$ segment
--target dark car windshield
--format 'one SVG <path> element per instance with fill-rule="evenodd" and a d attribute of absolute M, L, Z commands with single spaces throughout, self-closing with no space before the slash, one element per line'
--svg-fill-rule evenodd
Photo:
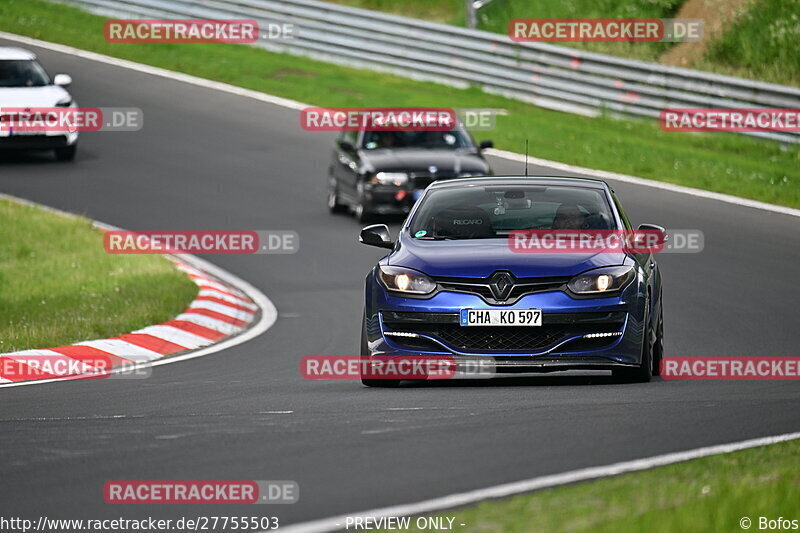
<path fill-rule="evenodd" d="M 42 67 L 35 60 L 0 60 L 0 87 L 37 87 L 44 86 L 49 84 L 49 78 Z"/>
<path fill-rule="evenodd" d="M 463 130 L 455 129 L 448 131 L 364 131 L 363 148 L 369 150 L 386 148 L 390 149 L 407 148 L 428 148 L 447 149 L 470 148 L 474 146 L 470 138 Z"/>
<path fill-rule="evenodd" d="M 410 222 L 410 234 L 416 238 L 426 240 L 496 238 L 507 237 L 511 231 L 533 229 L 550 230 L 583 229 L 600 230 L 617 228 L 604 192 L 598 189 L 563 186 L 500 185 L 496 186 L 475 186 L 435 189 L 428 192 Z"/>

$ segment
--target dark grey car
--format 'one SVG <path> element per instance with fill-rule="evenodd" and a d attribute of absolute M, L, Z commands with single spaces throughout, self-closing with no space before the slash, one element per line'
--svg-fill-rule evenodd
<path fill-rule="evenodd" d="M 477 145 L 466 130 L 461 126 L 449 131 L 344 131 L 337 140 L 329 170 L 328 206 L 331 212 L 352 211 L 362 222 L 378 215 L 404 215 L 408 213 L 421 192 L 433 181 L 452 178 L 491 175 L 492 171 L 482 154 L 483 149 L 492 147 L 492 141 L 484 141 Z"/>

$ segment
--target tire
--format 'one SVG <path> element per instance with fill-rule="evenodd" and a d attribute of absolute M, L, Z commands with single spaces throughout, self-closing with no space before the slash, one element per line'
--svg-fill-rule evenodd
<path fill-rule="evenodd" d="M 656 329 L 656 337 L 652 345 L 653 371 L 653 376 L 660 376 L 661 364 L 663 358 L 664 348 L 663 343 L 664 343 L 663 320 L 663 305 L 660 304 L 660 309 L 658 323 Z"/>
<path fill-rule="evenodd" d="M 649 382 L 654 374 L 653 369 L 653 345 L 650 338 L 650 328 L 648 324 L 648 317 L 646 312 L 644 323 L 645 325 L 645 331 L 642 343 L 642 356 L 640 365 L 632 368 L 616 368 L 612 370 L 612 374 L 615 380 L 625 383 L 644 383 Z"/>
<path fill-rule="evenodd" d="M 329 189 L 327 203 L 329 211 L 334 214 L 338 214 L 343 213 L 347 210 L 346 206 L 339 202 L 338 192 L 335 186 L 330 186 Z"/>
<path fill-rule="evenodd" d="M 361 380 L 363 385 L 368 387 L 389 388 L 394 388 L 399 386 L 400 380 L 382 379 L 368 379 L 363 377 L 363 374 Z M 360 352 L 362 362 L 365 361 L 369 361 L 369 357 L 370 355 L 367 342 L 366 327 L 365 317 L 362 321 L 361 335 Z"/>
<path fill-rule="evenodd" d="M 58 148 L 54 149 L 56 159 L 59 161 L 73 161 L 75 158 L 77 150 L 77 144 L 73 144 L 73 145 L 62 148 Z"/>
<path fill-rule="evenodd" d="M 360 223 L 365 224 L 371 222 L 373 219 L 373 214 L 366 209 L 360 200 L 354 209 L 355 216 Z"/>

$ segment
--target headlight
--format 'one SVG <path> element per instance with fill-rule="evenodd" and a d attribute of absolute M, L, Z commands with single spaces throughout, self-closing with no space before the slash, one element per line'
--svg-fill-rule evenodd
<path fill-rule="evenodd" d="M 633 267 L 627 266 L 617 266 L 615 267 L 607 267 L 591 270 L 578 275 L 571 279 L 567 285 L 570 291 L 576 294 L 593 294 L 612 293 L 618 291 L 626 285 L 629 281 L 635 277 L 635 271 Z"/>
<path fill-rule="evenodd" d="M 436 283 L 423 273 L 410 269 L 402 267 L 384 266 L 379 266 L 379 278 L 381 282 L 388 290 L 412 294 L 428 294 L 432 292 L 436 289 Z"/>
<path fill-rule="evenodd" d="M 379 172 L 370 179 L 372 184 L 391 185 L 400 186 L 408 182 L 408 174 L 400 172 Z"/>
<path fill-rule="evenodd" d="M 472 177 L 479 177 L 484 176 L 484 174 L 477 172 L 479 173 L 469 172 L 460 172 L 457 176 L 461 178 Z"/>

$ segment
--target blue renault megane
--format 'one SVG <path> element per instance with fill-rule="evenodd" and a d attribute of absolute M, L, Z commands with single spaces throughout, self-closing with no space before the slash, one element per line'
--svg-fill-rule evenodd
<path fill-rule="evenodd" d="M 658 372 L 663 350 L 662 288 L 660 271 L 652 252 L 625 249 L 544 253 L 520 253 L 511 246 L 509 236 L 521 230 L 632 230 L 631 226 L 613 190 L 603 181 L 580 178 L 542 177 L 484 177 L 435 182 L 427 188 L 406 219 L 395 242 L 386 225 L 378 224 L 363 228 L 359 239 L 361 243 L 392 249 L 366 277 L 365 310 L 361 338 L 361 360 L 376 361 L 395 356 L 444 356 L 456 361 L 491 360 L 494 374 L 519 374 L 576 369 L 609 370 L 620 380 L 645 382 Z M 397 386 L 400 380 L 376 378 L 368 372 L 361 377 L 366 386 Z M 642 225 L 638 229 L 665 232 L 660 226 Z"/>

